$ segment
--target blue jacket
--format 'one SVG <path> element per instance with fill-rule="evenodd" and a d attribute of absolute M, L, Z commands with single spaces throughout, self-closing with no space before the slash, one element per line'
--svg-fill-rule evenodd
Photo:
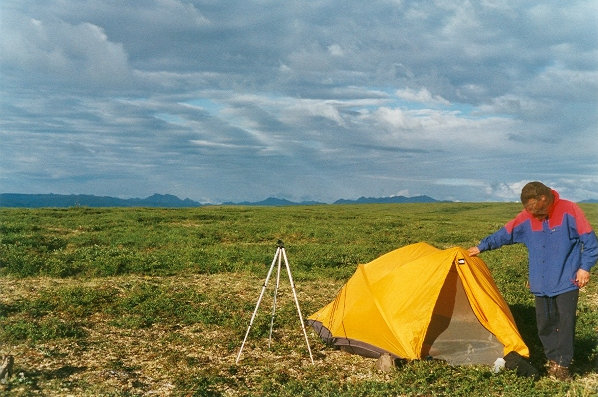
<path fill-rule="evenodd" d="M 537 296 L 555 296 L 578 288 L 575 282 L 576 273 L 579 268 L 589 271 L 596 263 L 598 259 L 598 240 L 595 233 L 579 206 L 569 200 L 561 200 L 557 192 L 553 190 L 554 201 L 549 210 L 549 218 L 543 221 L 538 220 L 525 210 L 519 213 L 516 217 L 495 233 L 483 239 L 478 246 L 479 251 L 493 250 L 507 244 L 522 243 L 528 248 L 529 264 L 529 282 L 531 292 Z"/>

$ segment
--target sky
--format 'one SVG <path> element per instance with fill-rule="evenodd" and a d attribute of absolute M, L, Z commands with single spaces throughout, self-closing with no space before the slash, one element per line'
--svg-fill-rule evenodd
<path fill-rule="evenodd" d="M 598 198 L 598 1 L 439 0 L 435 1 L 252 0 L 2 0 L 0 7 L 0 193 L 89 194 L 129 198 L 167 193 L 205 203 L 259 201 L 271 196 L 296 201 L 332 202 L 344 198 L 428 195 L 439 200 L 470 201 L 517 201 L 522 185 L 536 179 L 558 190 L 561 197 L 576 201 Z"/>

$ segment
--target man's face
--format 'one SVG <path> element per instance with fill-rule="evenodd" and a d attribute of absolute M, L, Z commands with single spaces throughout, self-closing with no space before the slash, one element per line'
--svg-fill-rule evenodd
<path fill-rule="evenodd" d="M 547 218 L 549 214 L 548 210 L 550 205 L 549 201 L 546 196 L 542 195 L 538 199 L 532 198 L 527 201 L 524 206 L 526 211 L 532 215 L 535 218 L 541 221 Z"/>

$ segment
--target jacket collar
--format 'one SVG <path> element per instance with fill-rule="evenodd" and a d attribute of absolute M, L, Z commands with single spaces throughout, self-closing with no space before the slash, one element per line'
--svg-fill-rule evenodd
<path fill-rule="evenodd" d="M 553 201 L 549 208 L 548 209 L 548 217 L 551 218 L 554 210 L 556 206 L 558 201 L 560 200 L 560 196 L 558 192 L 556 190 L 552 189 Z"/>

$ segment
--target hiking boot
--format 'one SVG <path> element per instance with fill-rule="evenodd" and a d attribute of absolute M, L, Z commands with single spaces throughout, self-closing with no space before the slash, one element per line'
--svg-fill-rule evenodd
<path fill-rule="evenodd" d="M 568 367 L 562 366 L 554 361 L 549 361 L 547 364 L 547 372 L 550 377 L 554 377 L 558 380 L 562 381 L 571 380 L 570 372 Z"/>

